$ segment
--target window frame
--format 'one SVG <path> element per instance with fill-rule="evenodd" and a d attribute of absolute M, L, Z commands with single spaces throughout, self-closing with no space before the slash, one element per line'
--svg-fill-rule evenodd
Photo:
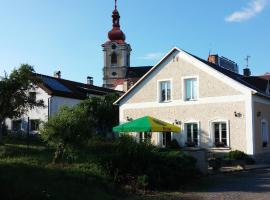
<path fill-rule="evenodd" d="M 186 76 L 182 77 L 182 100 L 186 102 L 198 101 L 199 99 L 199 76 L 197 75 L 193 75 L 195 76 Z M 186 81 L 191 79 L 196 79 L 197 83 L 196 94 L 197 92 L 197 98 L 195 99 L 189 99 L 189 101 L 186 97 Z"/>
<path fill-rule="evenodd" d="M 22 131 L 22 119 L 14 119 L 16 120 L 12 120 L 11 126 L 12 124 L 12 129 L 10 129 L 14 132 Z M 16 122 L 20 122 L 19 129 L 18 130 L 14 130 L 14 123 Z"/>
<path fill-rule="evenodd" d="M 40 121 L 39 119 L 30 119 L 30 129 L 29 127 L 30 131 L 31 132 L 38 132 L 39 131 Z M 37 122 L 37 129 L 33 130 L 32 128 L 33 122 Z M 36 125 L 36 124 L 35 123 L 35 125 Z"/>
<path fill-rule="evenodd" d="M 187 130 L 188 132 L 187 125 L 190 124 L 196 124 L 197 126 L 197 139 L 198 141 L 196 146 L 194 147 L 200 147 L 201 143 L 200 139 L 201 139 L 200 133 L 201 135 L 200 126 L 200 122 L 195 120 L 191 120 L 189 121 L 185 121 L 184 124 L 184 128 L 185 142 L 184 146 L 187 146 L 186 142 L 187 143 L 188 141 L 188 135 Z"/>
<path fill-rule="evenodd" d="M 168 103 L 173 101 L 173 88 L 172 79 L 161 79 L 163 80 L 158 80 L 157 83 L 157 102 L 160 103 Z M 163 83 L 164 82 L 169 82 L 170 84 L 170 100 L 168 100 L 162 101 L 161 98 L 162 93 L 161 90 L 161 83 Z"/>
<path fill-rule="evenodd" d="M 210 121 L 209 126 L 210 132 L 209 141 L 209 143 L 210 141 L 209 146 L 215 148 L 230 148 L 230 122 L 229 120 L 221 119 L 218 119 Z M 216 147 L 215 142 L 215 135 L 214 124 L 216 124 L 217 123 L 225 123 L 226 125 L 226 135 L 227 145 L 223 147 Z M 222 137 L 222 133 L 223 132 L 218 133 L 221 134 Z M 222 138 L 221 136 L 220 140 L 222 140 Z"/>
<path fill-rule="evenodd" d="M 116 67 L 118 64 L 118 54 L 114 51 L 113 51 L 110 56 L 111 65 L 112 67 Z M 113 56 L 115 56 L 116 61 L 114 64 L 113 61 Z"/>
<path fill-rule="evenodd" d="M 262 146 L 263 148 L 267 148 L 269 145 L 269 128 L 268 121 L 266 119 L 262 119 L 260 123 L 261 132 L 261 136 Z M 267 134 L 266 135 L 267 141 L 264 141 L 263 128 L 263 123 L 267 124 L 266 125 L 266 129 L 267 131 L 266 130 Z M 264 142 L 266 142 L 266 145 L 264 145 Z"/>

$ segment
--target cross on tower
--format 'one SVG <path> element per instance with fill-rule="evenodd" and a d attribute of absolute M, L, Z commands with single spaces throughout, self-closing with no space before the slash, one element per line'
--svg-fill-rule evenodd
<path fill-rule="evenodd" d="M 246 68 L 250 67 L 249 66 L 249 61 L 251 57 L 252 56 L 248 56 L 245 58 L 246 64 Z"/>

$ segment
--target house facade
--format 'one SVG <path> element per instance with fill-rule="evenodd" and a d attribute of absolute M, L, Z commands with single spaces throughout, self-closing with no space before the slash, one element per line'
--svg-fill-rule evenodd
<path fill-rule="evenodd" d="M 38 85 L 34 91 L 30 91 L 30 95 L 37 100 L 42 100 L 44 103 L 44 107 L 40 107 L 29 110 L 26 114 L 21 117 L 17 119 L 7 119 L 5 123 L 8 129 L 13 132 L 28 132 L 29 127 L 29 134 L 35 134 L 39 132 L 40 123 L 48 121 L 49 118 L 57 113 L 62 106 L 73 106 L 88 98 L 95 97 L 101 97 L 108 94 L 112 93 L 116 93 L 121 94 L 121 92 L 93 85 L 93 81 L 92 77 L 87 77 L 87 83 L 82 83 L 76 82 L 64 79 L 61 78 L 61 72 L 58 71 L 53 77 L 41 74 L 37 74 L 37 76 L 41 81 Z"/>
<path fill-rule="evenodd" d="M 257 157 L 270 157 L 269 133 L 270 109 L 269 82 L 269 77 L 257 77 L 245 76 L 219 66 L 213 63 L 204 60 L 177 48 L 173 48 L 164 58 L 147 73 L 126 93 L 115 102 L 120 107 L 120 122 L 124 123 L 129 119 L 135 119 L 147 115 L 181 126 L 181 133 L 152 133 L 152 141 L 155 145 L 164 146 L 170 141 L 174 139 L 183 147 L 189 146 L 224 152 L 231 150 L 240 150 Z M 134 136 L 138 138 L 144 137 L 144 133 L 133 133 Z"/>

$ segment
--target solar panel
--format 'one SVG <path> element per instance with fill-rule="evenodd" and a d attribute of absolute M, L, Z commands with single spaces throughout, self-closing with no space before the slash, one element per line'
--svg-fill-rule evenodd
<path fill-rule="evenodd" d="M 41 78 L 45 84 L 46 84 L 50 87 L 55 90 L 66 92 L 72 93 L 72 91 L 70 90 L 65 86 L 57 80 L 47 77 L 41 77 Z"/>

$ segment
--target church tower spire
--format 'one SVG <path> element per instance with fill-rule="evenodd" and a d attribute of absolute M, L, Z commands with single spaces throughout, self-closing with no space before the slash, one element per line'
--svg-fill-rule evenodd
<path fill-rule="evenodd" d="M 119 85 L 121 85 L 125 79 L 127 70 L 130 66 L 130 52 L 132 51 L 130 45 L 125 42 L 126 38 L 124 33 L 120 27 L 120 15 L 118 11 L 117 0 L 115 2 L 114 9 L 112 13 L 112 29 L 108 33 L 108 38 L 109 40 L 102 45 L 104 54 L 104 58 L 103 79 L 103 86 L 107 88 L 114 89 Z"/>

